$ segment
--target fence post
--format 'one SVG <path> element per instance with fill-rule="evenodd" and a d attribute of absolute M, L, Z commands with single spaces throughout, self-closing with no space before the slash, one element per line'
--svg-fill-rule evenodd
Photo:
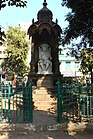
<path fill-rule="evenodd" d="M 30 108 L 30 97 L 29 99 L 30 93 L 29 86 L 28 82 L 27 82 L 25 87 L 26 89 L 25 95 L 26 93 L 25 100 L 25 108 L 26 120 L 29 121 L 30 113 L 29 114 Z"/>
<path fill-rule="evenodd" d="M 26 119 L 26 87 L 24 82 L 22 82 L 22 86 L 23 96 L 23 123 Z"/>
<path fill-rule="evenodd" d="M 8 85 L 8 123 L 10 123 L 10 95 L 11 91 L 10 82 Z"/>
<path fill-rule="evenodd" d="M 33 110 L 32 97 L 32 87 L 33 83 L 31 79 L 30 86 L 30 123 L 32 123 L 33 119 Z"/>
<path fill-rule="evenodd" d="M 16 102 L 15 100 L 16 104 L 16 124 L 18 121 L 18 103 L 17 105 L 18 101 L 18 96 L 17 96 L 19 92 L 19 88 L 20 89 L 18 81 L 16 83 L 16 92 L 15 90 L 16 96 Z"/>
<path fill-rule="evenodd" d="M 2 121 L 2 118 L 4 113 L 2 108 L 2 104 L 3 94 L 4 88 L 3 90 L 4 86 L 4 82 L 3 84 L 2 82 L 1 87 L 0 100 L 0 121 Z"/>
<path fill-rule="evenodd" d="M 72 110 L 73 114 L 72 113 L 73 117 L 73 121 L 75 116 L 74 115 L 76 115 L 75 108 L 75 97 L 74 94 L 75 96 L 74 92 L 75 94 L 74 89 L 74 84 L 71 83 L 71 93 L 72 101 L 74 102 L 72 102 L 74 105 L 72 105 Z"/>
<path fill-rule="evenodd" d="M 79 112 L 80 122 L 82 121 L 82 112 L 81 107 L 82 109 L 82 102 L 81 104 L 82 99 L 81 94 L 81 84 L 79 82 L 78 86 L 79 84 L 79 109 L 78 107 Z"/>
<path fill-rule="evenodd" d="M 61 84 L 60 80 L 58 80 L 57 85 L 57 111 L 58 115 L 57 119 L 59 123 L 62 121 L 62 111 L 61 108 L 62 110 L 61 103 L 61 97 L 60 99 L 61 95 L 60 97 L 61 93 Z"/>
<path fill-rule="evenodd" d="M 18 92 L 19 85 L 17 80 L 16 82 L 16 85 L 15 94 L 19 93 Z"/>

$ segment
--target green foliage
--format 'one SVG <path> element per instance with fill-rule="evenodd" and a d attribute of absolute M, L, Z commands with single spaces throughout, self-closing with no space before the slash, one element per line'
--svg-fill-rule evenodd
<path fill-rule="evenodd" d="M 92 51 L 89 47 L 88 49 L 82 50 L 81 55 L 81 60 L 82 58 L 81 65 L 81 70 L 84 74 L 90 72 L 91 72 L 91 70 L 93 66 L 93 49 Z"/>
<path fill-rule="evenodd" d="M 7 44 L 7 50 L 6 48 L 7 57 L 2 64 L 3 69 L 5 70 L 14 72 L 15 74 L 23 76 L 27 70 L 28 68 L 26 62 L 27 57 L 30 44 L 30 43 L 26 37 L 26 32 L 22 31 L 19 27 L 12 28 L 14 27 L 9 27 L 7 33 L 6 32 Z"/>
<path fill-rule="evenodd" d="M 63 77 L 62 79 L 62 83 L 72 83 L 73 82 L 73 78 L 71 77 Z"/>

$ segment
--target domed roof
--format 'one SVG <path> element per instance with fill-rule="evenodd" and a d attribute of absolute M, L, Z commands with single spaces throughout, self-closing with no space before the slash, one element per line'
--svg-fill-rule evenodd
<path fill-rule="evenodd" d="M 46 0 L 44 0 L 43 7 L 39 12 L 38 11 L 37 17 L 39 20 L 40 16 L 49 16 L 47 17 L 51 18 L 52 21 L 52 16 L 53 16 L 51 11 L 47 8 L 47 5 Z"/>

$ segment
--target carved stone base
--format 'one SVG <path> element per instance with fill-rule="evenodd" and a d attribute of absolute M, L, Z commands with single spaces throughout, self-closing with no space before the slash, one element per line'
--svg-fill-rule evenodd
<path fill-rule="evenodd" d="M 56 84 L 59 78 L 61 80 L 63 76 L 64 75 L 56 74 L 57 75 L 51 74 L 45 74 L 47 75 L 39 74 L 31 74 L 31 73 L 30 71 L 28 78 L 29 84 L 31 80 L 33 80 L 34 86 L 39 87 L 37 88 L 41 87 L 50 88 L 55 88 L 53 87 L 57 85 Z"/>
<path fill-rule="evenodd" d="M 37 87 L 42 87 L 49 88 L 53 88 L 53 79 L 51 75 L 43 75 L 40 77 L 38 77 L 37 83 Z"/>

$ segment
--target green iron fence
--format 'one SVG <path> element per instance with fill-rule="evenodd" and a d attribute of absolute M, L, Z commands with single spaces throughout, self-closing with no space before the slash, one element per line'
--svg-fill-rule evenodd
<path fill-rule="evenodd" d="M 68 121 L 68 120 L 77 121 L 92 121 L 93 119 L 93 85 L 91 85 L 87 84 L 83 85 L 79 83 L 73 83 L 67 84 L 69 83 L 63 83 L 63 84 L 59 81 L 58 80 L 57 86 L 58 90 L 57 88 L 58 103 L 57 107 L 58 111 L 58 122 L 61 122 L 65 120 Z"/>
<path fill-rule="evenodd" d="M 0 97 L 0 123 L 27 123 L 29 122 L 30 124 L 33 120 L 32 102 L 32 80 L 30 84 L 28 84 L 22 83 L 22 85 L 16 84 L 16 87 L 13 87 L 13 86 L 9 84 L 5 86 L 4 84 L 1 84 Z"/>

